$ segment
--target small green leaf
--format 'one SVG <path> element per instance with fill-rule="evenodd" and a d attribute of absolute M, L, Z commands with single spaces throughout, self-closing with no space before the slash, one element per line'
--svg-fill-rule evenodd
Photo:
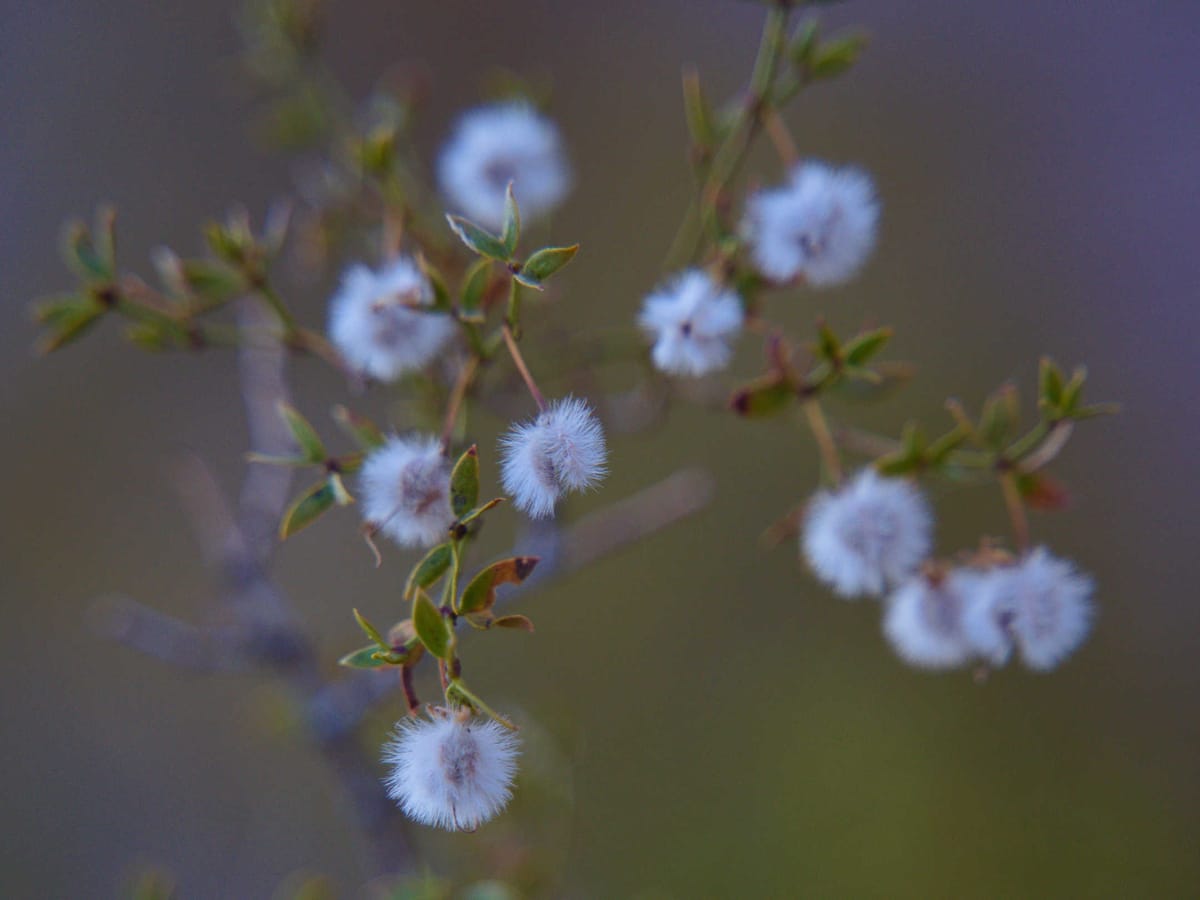
<path fill-rule="evenodd" d="M 449 657 L 453 639 L 453 634 L 449 625 L 427 594 L 418 590 L 414 603 L 413 622 L 418 637 L 427 650 L 438 658 L 445 659 Z"/>
<path fill-rule="evenodd" d="M 1062 404 L 1064 388 L 1062 374 L 1058 366 L 1049 357 L 1043 357 L 1039 364 L 1039 405 L 1044 409 L 1050 411 L 1057 411 Z"/>
<path fill-rule="evenodd" d="M 985 442 L 990 446 L 1000 448 L 1015 431 L 1019 423 L 1019 398 L 1015 387 L 1007 383 L 991 395 L 985 402 L 979 425 L 979 432 Z"/>
<path fill-rule="evenodd" d="M 343 431 L 366 451 L 370 451 L 381 447 L 385 442 L 385 438 L 377 426 L 369 419 L 353 412 L 343 405 L 333 407 L 332 414 L 335 421 Z"/>
<path fill-rule="evenodd" d="M 206 260 L 180 260 L 179 265 L 179 275 L 185 287 L 196 294 L 206 299 L 226 299 L 237 295 L 245 290 L 245 281 L 240 273 L 221 262 Z"/>
<path fill-rule="evenodd" d="M 306 419 L 293 407 L 280 401 L 278 409 L 293 437 L 305 458 L 312 463 L 321 463 L 328 457 L 324 446 L 316 431 Z"/>
<path fill-rule="evenodd" d="M 850 35 L 845 37 L 822 43 L 810 53 L 806 70 L 808 77 L 813 80 L 829 79 L 838 76 L 851 68 L 855 64 L 868 44 L 864 35 Z"/>
<path fill-rule="evenodd" d="M 937 466 L 945 462 L 951 453 L 965 442 L 969 435 L 965 427 L 959 425 L 932 441 L 925 450 L 925 461 L 928 465 Z"/>
<path fill-rule="evenodd" d="M 507 261 L 510 257 L 501 239 L 463 217 L 447 214 L 446 218 L 451 228 L 467 247 L 482 256 L 495 260 Z"/>
<path fill-rule="evenodd" d="M 418 254 L 417 261 L 419 267 L 432 287 L 434 296 L 433 303 L 426 308 L 430 311 L 448 312 L 452 309 L 451 299 L 444 279 L 441 274 L 422 254 Z"/>
<path fill-rule="evenodd" d="M 390 644 L 385 641 L 380 631 L 371 623 L 354 607 L 353 614 L 356 622 L 367 637 L 374 641 L 378 648 L 385 650 L 391 650 Z"/>
<path fill-rule="evenodd" d="M 690 135 L 695 146 L 705 150 L 711 148 L 716 138 L 716 132 L 713 123 L 714 119 L 712 110 L 701 88 L 698 70 L 690 66 L 684 69 L 682 78 L 685 115 Z"/>
<path fill-rule="evenodd" d="M 476 261 L 466 272 L 460 292 L 461 301 L 459 311 L 459 319 L 468 322 L 483 322 L 485 318 L 482 308 L 482 302 L 491 279 L 494 260 L 485 257 Z"/>
<path fill-rule="evenodd" d="M 85 223 L 76 221 L 69 224 L 64 231 L 63 242 L 63 256 L 68 265 L 82 278 L 89 282 L 104 281 L 111 281 L 115 274 L 110 261 L 105 260 L 93 241 L 92 235 Z"/>
<path fill-rule="evenodd" d="M 730 407 L 741 416 L 751 418 L 768 416 L 780 412 L 797 399 L 794 387 L 778 374 L 769 374 L 750 383 L 734 393 L 729 402 Z"/>
<path fill-rule="evenodd" d="M 531 620 L 525 616 L 518 614 L 511 614 L 496 618 L 491 622 L 491 626 L 495 627 L 524 630 L 529 633 L 534 633 L 534 626 Z"/>
<path fill-rule="evenodd" d="M 379 646 L 372 644 L 347 654 L 338 660 L 338 665 L 351 668 L 378 668 L 391 664 L 385 657 Z"/>
<path fill-rule="evenodd" d="M 818 339 L 816 345 L 816 352 L 819 357 L 833 364 L 840 363 L 842 356 L 842 348 L 839 340 L 828 324 L 823 319 L 818 322 Z"/>
<path fill-rule="evenodd" d="M 479 492 L 479 467 L 477 446 L 472 445 L 458 460 L 452 471 L 450 479 L 450 493 L 451 507 L 456 517 L 462 516 L 477 505 Z"/>
<path fill-rule="evenodd" d="M 449 543 L 443 543 L 432 548 L 420 562 L 414 567 L 409 576 L 404 592 L 404 599 L 411 599 L 416 588 L 427 589 L 437 582 L 444 574 L 451 564 L 453 557 L 452 549 Z"/>
<path fill-rule="evenodd" d="M 35 306 L 33 312 L 35 320 L 47 327 L 48 332 L 37 341 L 36 350 L 41 354 L 50 353 L 74 341 L 87 332 L 103 315 L 105 307 L 94 298 L 87 295 L 68 295 L 43 301 Z"/>
<path fill-rule="evenodd" d="M 252 451 L 245 454 L 245 460 L 251 463 L 269 465 L 293 467 L 306 467 L 311 465 L 310 461 L 303 457 L 284 456 L 260 453 Z"/>
<path fill-rule="evenodd" d="M 848 366 L 863 366 L 885 346 L 893 335 L 893 329 L 885 327 L 857 335 L 846 344 L 843 350 L 844 360 Z"/>
<path fill-rule="evenodd" d="M 789 41 L 787 53 L 793 63 L 806 70 L 811 61 L 813 52 L 817 48 L 820 30 L 818 18 L 808 18 L 801 22 Z"/>
<path fill-rule="evenodd" d="M 323 481 L 313 486 L 296 500 L 283 515 L 280 527 L 280 538 L 286 539 L 306 527 L 335 504 L 336 500 L 334 491 L 327 481 Z"/>
<path fill-rule="evenodd" d="M 526 260 L 518 274 L 524 278 L 531 279 L 539 284 L 535 287 L 558 271 L 573 259 L 579 249 L 579 244 L 563 247 L 546 247 L 535 252 Z"/>
<path fill-rule="evenodd" d="M 511 181 L 507 184 L 505 204 L 503 229 L 501 239 L 505 252 L 506 258 L 511 258 L 516 250 L 519 240 L 521 226 L 519 208 L 513 192 L 513 182 Z"/>
<path fill-rule="evenodd" d="M 544 287 L 541 282 L 530 274 L 520 269 L 511 273 L 513 280 L 517 283 L 539 291 L 544 291 Z"/>
<path fill-rule="evenodd" d="M 1071 379 L 1063 386 L 1061 397 L 1061 409 L 1063 413 L 1069 415 L 1074 412 L 1079 405 L 1087 375 L 1087 370 L 1085 366 L 1079 366 L 1073 371 Z"/>
<path fill-rule="evenodd" d="M 504 497 L 497 497 L 485 503 L 475 507 L 462 515 L 458 520 L 458 525 L 466 525 L 478 518 L 484 513 L 505 501 Z"/>
<path fill-rule="evenodd" d="M 513 557 L 496 562 L 485 568 L 474 577 L 463 592 L 459 607 L 460 613 L 467 614 L 490 610 L 495 601 L 497 586 L 504 584 L 519 584 L 529 576 L 539 561 L 539 557 Z"/>

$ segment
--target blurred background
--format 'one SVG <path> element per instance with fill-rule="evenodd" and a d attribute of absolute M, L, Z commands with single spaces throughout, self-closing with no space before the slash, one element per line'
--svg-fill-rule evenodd
<path fill-rule="evenodd" d="M 527 834 L 546 895 L 587 897 L 1186 897 L 1200 895 L 1200 704 L 1196 447 L 1200 178 L 1200 8 L 1190 2 L 1001 4 L 860 0 L 829 9 L 830 25 L 862 25 L 873 43 L 851 75 L 804 95 L 787 118 L 804 153 L 863 165 L 874 174 L 885 206 L 880 248 L 862 277 L 842 290 L 772 298 L 768 315 L 803 333 L 820 310 L 843 330 L 873 319 L 897 327 L 891 355 L 920 363 L 917 380 L 886 408 L 834 407 L 834 417 L 892 431 L 910 415 L 941 428 L 948 394 L 973 406 L 1007 378 L 1031 394 L 1039 355 L 1090 365 L 1090 397 L 1123 403 L 1121 417 L 1086 424 L 1052 470 L 1073 490 L 1071 510 L 1033 519 L 1034 536 L 1096 576 L 1099 612 L 1091 640 L 1056 673 L 1039 676 L 1012 667 L 979 686 L 967 673 L 928 675 L 903 666 L 884 643 L 875 606 L 837 601 L 805 574 L 791 545 L 764 552 L 758 534 L 817 483 L 816 452 L 794 421 L 738 422 L 717 411 L 678 407 L 661 430 L 613 440 L 611 480 L 579 509 L 624 496 L 688 463 L 709 467 L 718 483 L 705 513 L 521 601 L 539 631 L 465 641 L 469 668 L 491 699 L 534 723 L 526 789 L 490 836 L 420 836 L 435 870 L 482 872 L 478 841 Z M 118 206 L 123 266 L 146 273 L 153 246 L 200 253 L 199 224 L 241 201 L 257 216 L 292 185 L 289 167 L 255 146 L 252 106 L 229 73 L 238 46 L 233 3 L 49 2 L 0 4 L 0 397 L 6 520 L 0 550 L 3 741 L 0 893 L 6 896 L 117 896 L 140 865 L 168 869 L 185 897 L 267 897 L 307 873 L 323 874 L 338 894 L 355 895 L 365 878 L 337 785 L 294 727 L 270 678 L 181 673 L 94 636 L 85 613 L 95 597 L 119 592 L 194 622 L 212 616 L 211 586 L 170 483 L 170 463 L 186 450 L 201 454 L 234 489 L 247 443 L 230 355 L 154 356 L 131 351 L 109 327 L 43 362 L 32 358 L 28 301 L 71 286 L 55 248 L 61 222 L 106 200 Z M 552 234 L 583 245 L 552 316 L 578 330 L 627 324 L 651 285 L 691 190 L 679 89 L 680 66 L 695 62 L 714 97 L 736 91 L 753 61 L 763 8 L 730 0 L 362 2 L 330 3 L 327 59 L 357 96 L 394 63 L 425 62 L 433 83 L 418 141 L 431 154 L 494 65 L 548 78 L 579 181 Z M 373 570 L 351 513 L 333 514 L 280 549 L 276 570 L 330 661 L 361 641 L 348 610 L 394 618 L 404 559 Z M 1007 528 L 998 491 L 937 491 L 940 551 L 952 552 Z M 346 393 L 331 376 L 299 365 L 296 391 L 315 420 Z M 304 319 L 321 324 L 329 281 L 289 286 Z M 372 747 L 401 710 L 395 699 L 363 731 Z M 750 166 L 766 182 L 778 178 L 777 162 L 765 151 Z M 734 371 L 752 375 L 760 352 L 748 339 Z M 487 449 L 500 422 L 483 419 L 476 436 Z M 509 515 L 484 555 L 503 547 Z"/>

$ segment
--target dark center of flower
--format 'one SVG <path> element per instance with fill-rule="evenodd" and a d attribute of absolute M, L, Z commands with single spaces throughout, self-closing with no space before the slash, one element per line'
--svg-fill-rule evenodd
<path fill-rule="evenodd" d="M 486 181 L 498 190 L 504 190 L 510 181 L 515 181 L 517 174 L 517 166 L 513 160 L 505 158 L 498 158 L 490 162 L 484 167 L 483 174 Z"/>

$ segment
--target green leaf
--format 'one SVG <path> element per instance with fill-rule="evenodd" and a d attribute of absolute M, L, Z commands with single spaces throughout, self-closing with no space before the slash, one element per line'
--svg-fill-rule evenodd
<path fill-rule="evenodd" d="M 464 277 L 460 293 L 461 298 L 459 317 L 462 321 L 473 322 L 483 322 L 485 318 L 482 308 L 482 302 L 491 279 L 493 260 L 485 257 L 475 262 L 467 271 Z"/>
<path fill-rule="evenodd" d="M 72 294 L 49 299 L 36 304 L 32 313 L 36 321 L 47 327 L 48 333 L 39 338 L 35 349 L 41 354 L 50 353 L 76 340 L 89 330 L 102 316 L 106 308 L 92 296 Z"/>
<path fill-rule="evenodd" d="M 442 274 L 421 254 L 417 254 L 417 264 L 431 285 L 434 296 L 433 304 L 426 308 L 430 311 L 449 312 L 452 307 L 451 299 Z"/>
<path fill-rule="evenodd" d="M 280 402 L 277 407 L 299 448 L 306 459 L 313 464 L 323 462 L 328 457 L 324 445 L 313 427 L 296 409 L 288 404 Z"/>
<path fill-rule="evenodd" d="M 840 363 L 842 356 L 842 349 L 839 339 L 823 319 L 818 322 L 818 339 L 816 345 L 816 352 L 819 357 L 834 364 Z"/>
<path fill-rule="evenodd" d="M 451 228 L 467 247 L 480 255 L 494 260 L 507 261 L 510 257 L 501 239 L 463 217 L 447 214 L 446 218 Z"/>
<path fill-rule="evenodd" d="M 338 665 L 353 668 L 379 668 L 391 664 L 385 657 L 379 646 L 372 644 L 354 651 L 345 655 L 338 660 Z"/>
<path fill-rule="evenodd" d="M 412 570 L 407 581 L 404 593 L 404 599 L 411 599 L 416 589 L 427 589 L 437 582 L 447 571 L 453 559 L 453 552 L 449 543 L 443 543 L 432 548 L 420 562 Z"/>
<path fill-rule="evenodd" d="M 979 425 L 979 432 L 986 444 L 997 448 L 1001 447 L 1015 431 L 1019 423 L 1019 398 L 1015 387 L 1007 383 L 991 395 L 985 402 Z"/>
<path fill-rule="evenodd" d="M 466 525 L 478 518 L 484 513 L 505 501 L 504 497 L 497 497 L 468 511 L 458 518 L 458 525 Z"/>
<path fill-rule="evenodd" d="M 378 648 L 386 650 L 390 650 L 391 646 L 383 637 L 381 632 L 360 613 L 357 608 L 353 608 L 353 615 L 358 625 L 367 637 L 374 641 Z"/>
<path fill-rule="evenodd" d="M 701 88 L 698 70 L 690 66 L 684 69 L 682 81 L 683 87 L 685 116 L 693 143 L 696 147 L 706 150 L 712 147 L 716 139 L 716 131 L 713 123 L 714 119 L 712 110 Z"/>
<path fill-rule="evenodd" d="M 505 204 L 503 229 L 501 239 L 506 258 L 511 258 L 516 250 L 519 240 L 521 226 L 519 208 L 513 192 L 513 182 L 511 181 L 507 184 Z"/>
<path fill-rule="evenodd" d="M 353 412 L 343 405 L 333 407 L 332 414 L 335 421 L 343 431 L 366 451 L 370 451 L 381 447 L 385 442 L 385 438 L 377 426 L 369 419 Z"/>
<path fill-rule="evenodd" d="M 848 366 L 863 366 L 885 346 L 893 335 L 893 329 L 885 327 L 857 335 L 847 343 L 843 349 L 844 360 Z"/>
<path fill-rule="evenodd" d="M 808 18 L 801 22 L 790 39 L 787 52 L 790 59 L 798 66 L 805 69 L 809 66 L 813 52 L 817 48 L 820 30 L 818 18 Z"/>
<path fill-rule="evenodd" d="M 1085 366 L 1077 366 L 1073 372 L 1071 378 L 1063 387 L 1061 397 L 1061 409 L 1065 414 L 1069 415 L 1075 411 L 1079 405 L 1087 375 L 1087 370 Z"/>
<path fill-rule="evenodd" d="M 452 471 L 450 479 L 450 493 L 451 507 L 456 517 L 460 517 L 477 505 L 479 492 L 479 466 L 477 445 L 472 445 L 458 460 Z"/>
<path fill-rule="evenodd" d="M 1062 404 L 1064 388 L 1061 370 L 1049 357 L 1043 357 L 1039 364 L 1039 405 L 1044 409 L 1051 411 L 1057 411 Z"/>
<path fill-rule="evenodd" d="M 855 64 L 868 44 L 865 35 L 851 35 L 823 43 L 810 53 L 806 70 L 809 78 L 815 80 L 833 78 L 847 71 Z"/>
<path fill-rule="evenodd" d="M 418 590 L 414 603 L 413 622 L 418 638 L 428 651 L 440 659 L 448 659 L 452 647 L 453 633 L 449 624 L 427 594 Z"/>
<path fill-rule="evenodd" d="M 778 374 L 769 374 L 750 383 L 734 393 L 729 402 L 730 407 L 740 415 L 750 418 L 769 416 L 780 412 L 796 400 L 796 393 L 794 387 Z"/>
<path fill-rule="evenodd" d="M 290 537 L 310 524 L 323 513 L 335 505 L 336 499 L 334 490 L 326 480 L 313 486 L 296 500 L 283 515 L 279 532 L 282 539 Z"/>
<path fill-rule="evenodd" d="M 531 279 L 536 283 L 529 286 L 537 287 L 546 279 L 553 275 L 573 259 L 579 248 L 579 244 L 563 247 L 546 247 L 535 252 L 525 261 L 518 275 L 525 279 Z M 527 285 L 529 281 L 521 281 Z"/>
<path fill-rule="evenodd" d="M 89 282 L 104 281 L 111 281 L 116 274 L 110 260 L 106 260 L 95 244 L 87 225 L 80 221 L 74 221 L 68 225 L 64 231 L 62 246 L 65 261 L 80 277 Z"/>
<path fill-rule="evenodd" d="M 519 584 L 529 576 L 539 561 L 538 557 L 525 556 L 505 559 L 492 564 L 481 571 L 474 577 L 463 592 L 459 607 L 460 613 L 467 614 L 490 610 L 495 601 L 497 586 L 504 584 Z"/>

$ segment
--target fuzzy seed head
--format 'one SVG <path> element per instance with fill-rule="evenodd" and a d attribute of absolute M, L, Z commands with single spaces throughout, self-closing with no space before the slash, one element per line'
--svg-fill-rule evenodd
<path fill-rule="evenodd" d="M 515 775 L 519 744 L 513 733 L 491 720 L 464 718 L 463 714 L 454 712 L 438 715 L 431 719 L 409 720 L 398 725 L 391 740 L 384 748 L 383 759 L 392 769 L 384 781 L 389 794 L 409 817 L 420 823 L 453 831 L 472 831 L 501 812 L 511 797 L 511 786 Z"/>
<path fill-rule="evenodd" d="M 1013 565 L 992 569 L 982 574 L 975 602 L 969 606 L 964 621 L 966 635 L 978 654 L 993 665 L 1004 665 L 1015 646 L 1027 667 L 1042 672 L 1057 666 L 1083 642 L 1091 626 L 1093 581 L 1078 571 L 1071 562 L 1055 557 L 1044 548 L 1037 548 Z"/>
<path fill-rule="evenodd" d="M 358 264 L 347 270 L 330 305 L 329 333 L 332 341 L 350 366 L 361 374 L 386 382 L 394 381 L 405 371 L 423 367 L 433 360 L 454 333 L 455 325 L 449 315 L 420 311 L 433 302 L 433 288 L 416 264 L 408 257 L 399 257 L 377 272 Z"/>
<path fill-rule="evenodd" d="M 603 430 L 591 407 L 581 399 L 569 397 L 553 402 L 531 422 L 512 426 L 500 443 L 501 484 L 517 506 L 533 518 L 544 518 L 552 515 L 558 498 L 567 491 L 580 491 L 594 486 L 606 473 L 607 452 Z"/>
<path fill-rule="evenodd" d="M 499 231 L 503 224 L 507 185 L 512 182 L 523 220 L 531 221 L 549 212 L 563 200 L 570 187 L 571 175 L 557 127 L 527 103 L 509 102 L 476 108 L 462 116 L 453 135 L 442 150 L 437 167 L 441 190 L 454 208 L 484 228 Z"/>
<path fill-rule="evenodd" d="M 786 184 L 777 188 L 761 191 L 749 198 L 742 229 L 750 244 L 754 265 L 766 277 L 777 282 L 787 282 L 801 275 L 814 287 L 832 286 L 849 280 L 864 264 L 875 244 L 879 211 L 870 177 L 855 168 L 836 168 L 810 160 L 794 167 Z"/>
<path fill-rule="evenodd" d="M 884 633 L 899 656 L 914 666 L 933 669 L 946 669 L 965 665 L 975 654 L 964 633 L 964 612 L 978 592 L 979 573 L 968 569 L 956 569 L 933 577 L 918 573 L 900 585 L 889 597 L 883 623 Z"/>
<path fill-rule="evenodd" d="M 366 457 L 360 473 L 360 488 L 363 514 L 367 522 L 374 524 L 384 534 L 402 546 L 430 546 L 444 539 L 454 519 L 449 496 L 449 464 L 442 454 L 438 440 L 432 437 L 389 437 L 385 443 Z"/>
<path fill-rule="evenodd" d="M 640 326 L 654 341 L 652 357 L 657 368 L 670 374 L 696 376 L 724 368 L 728 364 L 731 354 L 730 342 L 741 331 L 744 311 L 738 294 L 717 282 L 702 270 L 690 268 L 646 298 L 639 319 Z"/>
<path fill-rule="evenodd" d="M 932 516 L 927 502 L 919 489 L 907 481 L 879 476 L 871 467 L 863 470 L 836 491 L 821 491 L 810 501 L 801 537 L 802 551 L 815 575 L 841 596 L 852 598 L 867 595 L 880 596 L 888 584 L 897 584 L 908 578 L 928 555 L 931 548 Z"/>

